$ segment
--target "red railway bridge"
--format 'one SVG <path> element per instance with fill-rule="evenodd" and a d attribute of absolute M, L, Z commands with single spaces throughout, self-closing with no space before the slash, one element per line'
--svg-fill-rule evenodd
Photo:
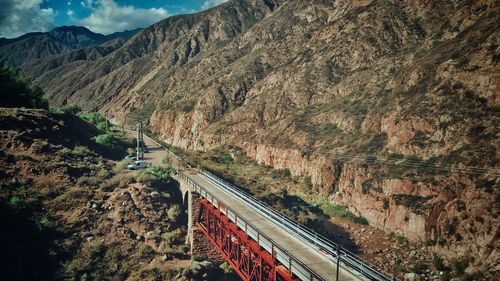
<path fill-rule="evenodd" d="M 285 281 L 368 280 L 387 281 L 396 279 L 378 270 L 372 265 L 344 248 L 302 225 L 287 218 L 236 186 L 205 170 L 184 169 L 185 163 L 182 159 L 166 149 L 178 170 L 175 177 L 180 181 L 181 191 L 187 195 L 188 207 L 191 211 L 195 202 L 198 207 L 196 213 L 189 211 L 188 226 L 188 238 L 192 245 L 193 239 L 193 224 L 203 233 L 218 252 L 234 269 L 239 276 L 245 281 Z M 197 193 L 199 196 L 194 203 L 192 193 Z"/>

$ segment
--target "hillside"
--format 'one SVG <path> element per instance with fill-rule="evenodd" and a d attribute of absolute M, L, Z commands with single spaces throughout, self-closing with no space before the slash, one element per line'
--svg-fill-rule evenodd
<path fill-rule="evenodd" d="M 208 261 L 192 262 L 188 254 L 189 248 L 184 242 L 186 219 L 181 213 L 182 197 L 168 177 L 162 181 L 144 172 L 138 175 L 123 169 L 123 163 L 115 163 L 102 153 L 93 138 L 102 132 L 90 124 L 71 114 L 52 113 L 38 109 L 0 108 L 0 222 L 4 227 L 0 234 L 1 262 L 4 268 L 0 274 L 1 280 L 101 280 L 115 278 L 122 280 L 210 280 L 224 280 L 222 270 Z"/>
<path fill-rule="evenodd" d="M 390 233 L 396 233 L 449 259 L 458 258 L 466 260 L 476 269 L 498 275 L 499 251 L 499 150 L 500 96 L 499 91 L 500 17 L 498 1 L 416 1 L 232 0 L 215 8 L 196 14 L 171 17 L 142 30 L 120 47 L 105 56 L 76 61 L 64 54 L 55 61 L 42 62 L 25 70 L 44 91 L 53 105 L 79 104 L 86 110 L 99 110 L 118 123 L 133 121 L 128 116 L 144 115 L 150 118 L 149 127 L 163 141 L 182 148 L 205 150 L 221 147 L 241 151 L 255 162 L 290 171 L 290 176 L 306 183 L 292 191 L 347 206 L 351 212 L 367 219 L 370 224 Z"/>

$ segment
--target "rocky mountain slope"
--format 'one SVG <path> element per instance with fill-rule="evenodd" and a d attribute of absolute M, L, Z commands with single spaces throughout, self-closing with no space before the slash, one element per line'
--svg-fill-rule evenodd
<path fill-rule="evenodd" d="M 45 33 L 39 32 L 26 34 L 17 38 L 9 39 L 1 38 L 0 45 L 0 58 L 7 61 L 10 64 L 17 67 L 22 66 L 24 63 L 46 58 L 55 55 L 66 53 L 76 49 L 81 49 L 89 46 L 100 45 L 106 42 L 114 40 L 114 43 L 110 43 L 104 44 L 108 47 L 115 46 L 113 50 L 120 46 L 137 32 L 142 29 L 137 29 L 129 31 L 119 32 L 108 35 L 104 35 L 93 32 L 84 27 L 76 26 L 62 26 Z M 95 48 L 91 48 L 87 52 L 93 52 Z M 117 45 L 118 41 L 121 44 Z M 80 50 L 80 53 L 85 51 Z M 45 63 L 50 64 L 50 62 Z"/>
<path fill-rule="evenodd" d="M 499 39 L 500 5 L 494 0 L 465 1 L 433 1 L 363 0 L 359 1 L 295 0 L 232 0 L 220 6 L 198 14 L 171 17 L 140 32 L 121 47 L 105 56 L 89 60 L 72 61 L 64 55 L 49 67 L 43 63 L 26 71 L 45 90 L 54 105 L 79 104 L 88 110 L 98 109 L 118 123 L 126 121 L 126 116 L 143 115 L 150 117 L 150 129 L 175 146 L 194 149 L 203 149 L 225 146 L 239 147 L 258 162 L 282 169 L 289 169 L 292 176 L 310 179 L 314 189 L 310 191 L 343 205 L 385 231 L 400 233 L 412 241 L 427 244 L 440 254 L 450 257 L 479 257 L 470 262 L 485 271 L 498 272 L 499 256 L 499 131 L 500 115 L 499 72 L 500 44 Z"/>

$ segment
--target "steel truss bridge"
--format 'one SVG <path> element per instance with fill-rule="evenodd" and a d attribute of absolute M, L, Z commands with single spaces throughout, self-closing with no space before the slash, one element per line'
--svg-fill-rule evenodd
<path fill-rule="evenodd" d="M 309 228 L 289 219 L 241 189 L 206 170 L 184 169 L 186 163 L 171 151 L 167 150 L 169 156 L 174 160 L 174 164 L 178 169 L 178 177 L 191 191 L 199 194 L 199 211 L 196 218 L 196 224 L 217 250 L 234 269 L 239 276 L 245 281 L 290 281 L 369 280 L 386 281 L 395 279 L 353 253 Z"/>

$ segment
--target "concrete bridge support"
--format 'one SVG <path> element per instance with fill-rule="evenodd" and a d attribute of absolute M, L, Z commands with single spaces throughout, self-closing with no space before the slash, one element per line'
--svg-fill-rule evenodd
<path fill-rule="evenodd" d="M 186 240 L 186 244 L 190 245 L 190 250 L 192 257 L 196 257 L 216 263 L 223 263 L 225 260 L 217 251 L 202 231 L 198 229 L 197 222 L 197 218 L 200 208 L 200 195 L 192 190 L 185 182 L 174 176 L 172 177 L 179 183 L 179 187 L 183 198 L 183 205 L 187 207 L 188 220 Z"/>

